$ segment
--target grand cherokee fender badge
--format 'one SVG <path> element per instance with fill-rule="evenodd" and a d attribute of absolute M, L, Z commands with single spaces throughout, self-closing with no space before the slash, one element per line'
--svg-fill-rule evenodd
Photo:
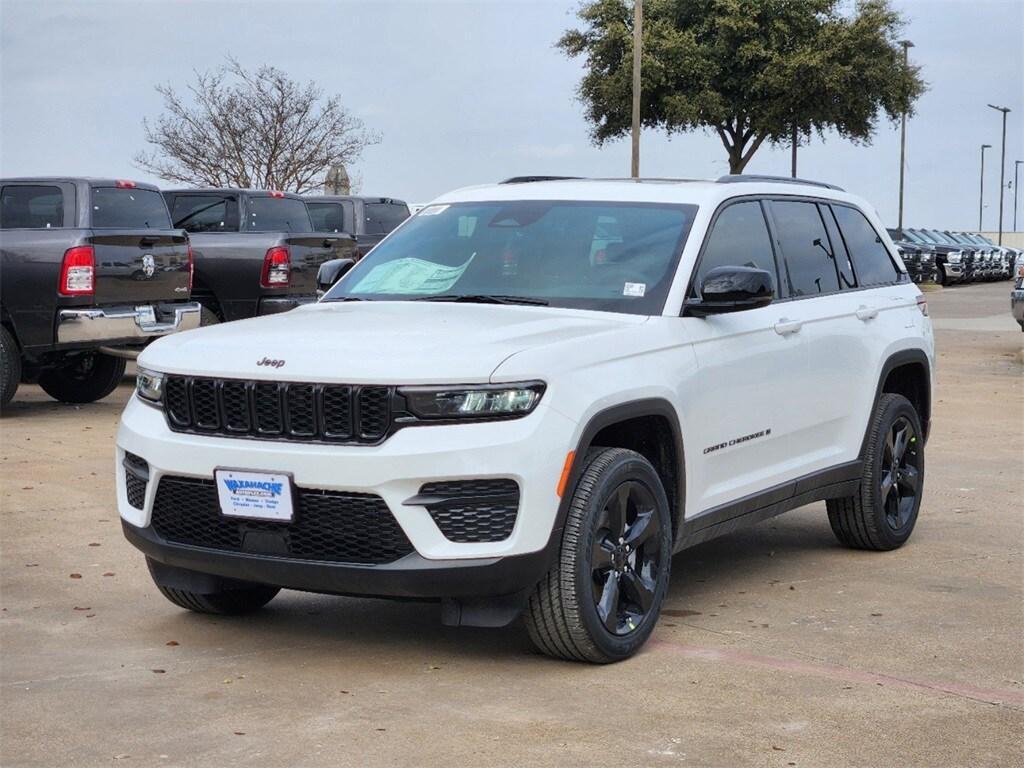
<path fill-rule="evenodd" d="M 264 357 L 263 359 L 257 362 L 257 366 L 263 366 L 277 368 L 282 368 L 285 364 L 285 360 L 281 359 L 271 359 Z"/>
<path fill-rule="evenodd" d="M 769 436 L 772 430 L 769 428 L 751 434 L 736 438 L 714 445 L 708 447 L 704 449 L 703 453 L 708 454 L 724 448 L 729 447 L 752 440 Z"/>

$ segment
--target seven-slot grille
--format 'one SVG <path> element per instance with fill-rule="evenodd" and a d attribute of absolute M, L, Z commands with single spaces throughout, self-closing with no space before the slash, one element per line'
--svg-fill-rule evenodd
<path fill-rule="evenodd" d="M 177 431 L 238 437 L 373 444 L 386 438 L 392 423 L 391 401 L 394 394 L 394 387 L 272 382 L 177 376 L 171 375 L 165 380 L 163 400 L 170 427 Z"/>
<path fill-rule="evenodd" d="M 307 560 L 374 565 L 392 562 L 412 552 L 412 546 L 382 498 L 376 495 L 327 491 L 298 487 L 294 489 L 294 519 L 291 523 L 239 519 L 223 516 L 220 511 L 216 486 L 213 480 L 168 476 L 159 479 L 153 507 L 152 526 L 165 541 L 210 549 Z"/>

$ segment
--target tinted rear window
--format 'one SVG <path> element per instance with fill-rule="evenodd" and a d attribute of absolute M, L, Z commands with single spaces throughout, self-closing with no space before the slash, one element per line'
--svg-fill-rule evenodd
<path fill-rule="evenodd" d="M 340 203 L 319 203 L 307 202 L 307 206 L 314 230 L 318 232 L 340 232 L 345 231 L 342 207 Z"/>
<path fill-rule="evenodd" d="M 92 188 L 92 226 L 96 228 L 140 229 L 161 229 L 168 230 L 172 228 L 167 208 L 162 195 L 157 191 L 142 189 L 132 189 L 109 187 Z"/>
<path fill-rule="evenodd" d="M 227 195 L 199 195 L 179 194 L 172 197 L 172 220 L 176 228 L 181 228 L 193 233 L 220 232 L 238 232 L 238 206 L 236 197 Z"/>
<path fill-rule="evenodd" d="M 385 234 L 389 233 L 405 220 L 410 215 L 407 206 L 403 203 L 394 202 L 382 203 L 374 203 L 366 202 L 365 209 L 366 232 L 370 234 Z"/>
<path fill-rule="evenodd" d="M 311 220 L 305 203 L 300 199 L 263 196 L 249 198 L 248 214 L 245 229 L 249 231 L 313 232 Z"/>
<path fill-rule="evenodd" d="M 6 229 L 23 228 L 51 228 L 63 226 L 63 196 L 60 188 L 54 186 L 34 185 L 12 185 L 4 187 L 0 196 L 0 228 Z"/>
<path fill-rule="evenodd" d="M 843 240 L 852 259 L 859 283 L 864 286 L 887 284 L 898 281 L 899 273 L 887 249 L 878 234 L 863 214 L 854 208 L 833 204 L 832 209 L 841 230 Z"/>
<path fill-rule="evenodd" d="M 785 264 L 783 280 L 787 285 L 790 296 L 809 296 L 839 291 L 839 279 L 825 226 L 816 204 L 808 202 L 791 202 L 773 201 L 771 205 Z"/>

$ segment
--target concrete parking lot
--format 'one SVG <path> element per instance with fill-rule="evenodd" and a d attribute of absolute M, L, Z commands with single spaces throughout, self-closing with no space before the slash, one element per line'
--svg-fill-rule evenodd
<path fill-rule="evenodd" d="M 916 532 L 906 548 L 882 555 L 839 548 L 819 503 L 678 555 L 663 616 L 649 646 L 634 660 L 604 668 L 553 661 L 532 652 L 521 628 L 494 630 L 443 628 L 436 605 L 325 597 L 285 591 L 259 615 L 227 619 L 194 615 L 171 606 L 152 587 L 141 555 L 123 540 L 113 500 L 113 436 L 130 384 L 99 404 L 80 407 L 57 405 L 35 387 L 25 387 L 0 423 L 2 486 L 0 542 L 0 764 L 7 766 L 270 766 L 562 765 L 831 766 L 1010 766 L 1024 763 L 1024 504 L 1024 376 L 1023 335 L 1009 316 L 1009 282 L 942 289 L 927 294 L 938 338 L 939 366 L 924 501 Z"/>

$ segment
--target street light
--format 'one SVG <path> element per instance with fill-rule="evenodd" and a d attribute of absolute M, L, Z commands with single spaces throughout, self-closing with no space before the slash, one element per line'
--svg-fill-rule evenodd
<path fill-rule="evenodd" d="M 979 232 L 983 230 L 983 226 L 982 221 L 984 205 L 983 203 L 984 183 L 984 153 L 987 148 L 991 148 L 991 145 L 987 144 L 981 144 L 981 162 L 980 181 L 979 204 Z"/>
<path fill-rule="evenodd" d="M 1014 219 L 1013 228 L 1015 233 L 1017 230 L 1017 207 L 1018 209 L 1017 198 L 1019 185 L 1018 180 L 1018 176 L 1019 166 L 1024 163 L 1022 160 L 1015 160 L 1014 183 Z"/>
<path fill-rule="evenodd" d="M 1002 146 L 1001 155 L 1000 178 L 999 217 L 998 218 L 999 224 L 998 245 L 1002 245 L 1003 221 L 1003 196 L 1005 181 L 1005 161 L 1006 139 L 1006 118 L 1011 109 L 990 104 L 988 104 L 989 108 L 1002 112 Z"/>
<path fill-rule="evenodd" d="M 643 0 L 634 0 L 633 56 L 632 85 L 632 137 L 631 178 L 639 178 L 639 162 L 641 119 L 641 68 L 642 54 Z"/>
<path fill-rule="evenodd" d="M 901 116 L 901 144 L 899 178 L 899 197 L 898 220 L 898 228 L 902 237 L 903 221 L 904 181 L 905 163 L 906 131 L 906 111 L 904 110 Z M 909 65 L 908 58 L 908 50 L 915 45 L 909 40 L 902 40 L 899 44 L 903 47 L 904 59 L 904 68 L 907 69 Z"/>

